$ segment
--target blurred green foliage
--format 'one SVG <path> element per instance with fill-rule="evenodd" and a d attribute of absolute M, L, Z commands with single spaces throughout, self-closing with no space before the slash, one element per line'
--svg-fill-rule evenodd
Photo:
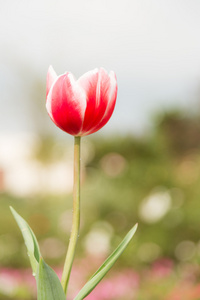
<path fill-rule="evenodd" d="M 86 238 L 91 231 L 102 229 L 109 234 L 111 244 L 110 251 L 115 247 L 130 228 L 138 221 L 139 227 L 132 243 L 118 262 L 118 267 L 133 267 L 139 270 L 162 258 L 169 258 L 177 264 L 190 263 L 197 264 L 200 259 L 200 117 L 194 115 L 190 116 L 177 112 L 168 112 L 155 118 L 154 130 L 146 136 L 138 137 L 130 136 L 116 136 L 101 138 L 94 136 L 83 138 L 82 152 L 89 150 L 87 160 L 83 157 L 82 196 L 82 211 L 81 215 L 82 221 L 81 229 L 77 252 L 77 257 L 82 258 L 88 254 L 85 245 Z M 48 264 L 62 266 L 70 231 L 61 230 L 60 225 L 61 214 L 67 212 L 70 220 L 72 205 L 72 195 L 53 196 L 41 195 L 21 199 L 2 193 L 1 198 L 0 223 L 0 250 L 1 266 L 14 267 L 29 267 L 22 238 L 8 207 L 12 205 L 28 222 L 41 242 L 49 238 L 59 240 L 64 248 L 57 257 L 46 257 Z M 37 159 L 46 164 L 50 161 L 62 157 L 69 144 L 61 142 L 55 154 L 55 144 L 60 142 L 52 138 L 46 137 L 41 140 L 41 145 L 36 154 Z M 141 295 L 141 299 L 148 299 Z"/>

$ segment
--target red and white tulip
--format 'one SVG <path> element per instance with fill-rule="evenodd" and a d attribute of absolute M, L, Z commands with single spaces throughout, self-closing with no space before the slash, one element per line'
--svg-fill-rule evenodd
<path fill-rule="evenodd" d="M 74 136 L 83 136 L 91 134 L 102 128 L 109 120 L 113 112 L 115 106 L 117 95 L 117 83 L 115 74 L 112 70 L 109 74 L 102 68 L 93 70 L 86 73 L 76 80 L 72 74 L 68 72 L 59 76 L 55 72 L 52 67 L 50 67 L 47 76 L 47 92 L 46 105 L 48 113 L 54 123 L 62 130 Z"/>

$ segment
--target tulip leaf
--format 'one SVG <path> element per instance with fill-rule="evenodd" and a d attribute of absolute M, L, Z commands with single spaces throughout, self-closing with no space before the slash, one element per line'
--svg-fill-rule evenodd
<path fill-rule="evenodd" d="M 37 300 L 66 300 L 66 297 L 63 289 L 59 279 L 54 270 L 47 265 L 41 257 L 39 263 L 36 277 L 37 285 Z"/>
<path fill-rule="evenodd" d="M 10 208 L 12 213 L 22 233 L 25 242 L 26 248 L 27 246 L 27 251 L 30 261 L 33 272 L 33 275 L 35 275 L 37 270 L 37 267 L 39 263 L 40 256 L 41 256 L 38 243 L 36 238 L 32 230 L 24 219 L 11 207 Z"/>
<path fill-rule="evenodd" d="M 123 252 L 131 240 L 136 231 L 137 227 L 137 223 L 128 233 L 123 240 L 119 245 L 114 251 L 106 260 L 97 271 L 97 272 L 92 275 L 94 276 L 92 276 L 74 299 L 75 300 L 81 300 L 85 298 L 96 286 L 103 278 L 107 273 L 119 257 Z"/>
<path fill-rule="evenodd" d="M 34 276 L 36 275 L 37 288 L 38 300 L 66 300 L 65 294 L 59 279 L 55 272 L 45 263 L 41 256 L 38 243 L 36 238 L 32 230 L 24 219 L 11 207 L 10 208 L 12 213 L 22 233 L 27 249 L 28 254 L 31 264 Z"/>

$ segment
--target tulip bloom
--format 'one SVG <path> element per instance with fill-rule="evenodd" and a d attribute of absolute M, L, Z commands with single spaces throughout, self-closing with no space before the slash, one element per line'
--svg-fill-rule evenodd
<path fill-rule="evenodd" d="M 76 80 L 71 73 L 67 72 L 59 76 L 58 77 L 52 67 L 50 67 L 47 76 L 47 96 L 46 105 L 48 113 L 53 122 L 62 130 L 74 136 L 83 136 L 91 134 L 102 128 L 109 120 L 113 112 L 115 106 L 117 94 L 117 83 L 115 73 L 111 71 L 109 74 L 102 68 L 93 70 L 86 73 Z"/>

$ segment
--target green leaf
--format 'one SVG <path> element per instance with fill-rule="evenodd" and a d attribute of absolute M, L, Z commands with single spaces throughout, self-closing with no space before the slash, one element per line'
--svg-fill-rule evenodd
<path fill-rule="evenodd" d="M 36 238 L 32 230 L 24 219 L 11 207 L 10 208 L 12 213 L 22 233 L 27 249 L 33 272 L 34 275 L 36 275 L 37 288 L 38 300 L 66 300 L 65 294 L 59 279 L 55 272 L 45 263 L 41 256 L 38 243 Z"/>
<path fill-rule="evenodd" d="M 58 277 L 54 270 L 47 265 L 42 258 L 41 258 L 39 263 L 36 277 L 37 285 L 37 300 L 66 300 L 66 297 L 63 290 L 62 286 Z"/>
<path fill-rule="evenodd" d="M 32 230 L 24 219 L 11 207 L 10 208 L 12 213 L 22 233 L 27 249 L 28 254 L 33 272 L 33 275 L 35 275 L 37 270 L 37 267 L 39 263 L 40 257 L 41 256 L 38 243 L 36 238 Z"/>
<path fill-rule="evenodd" d="M 74 299 L 75 300 L 81 300 L 85 298 L 96 286 L 103 278 L 107 273 L 119 257 L 123 252 L 131 240 L 136 231 L 137 227 L 137 223 L 128 233 L 123 240 L 115 250 L 106 260 L 97 271 L 97 272 L 93 274 L 93 275 L 85 285 Z"/>

